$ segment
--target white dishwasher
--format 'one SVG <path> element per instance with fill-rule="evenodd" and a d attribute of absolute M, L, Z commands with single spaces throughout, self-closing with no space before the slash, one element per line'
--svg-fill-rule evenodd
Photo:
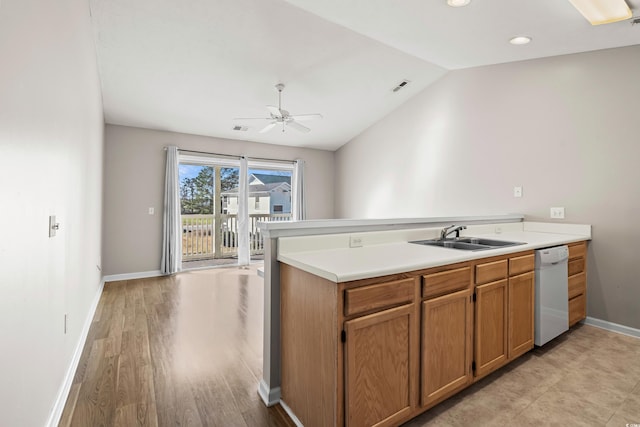
<path fill-rule="evenodd" d="M 535 251 L 535 332 L 534 341 L 535 345 L 541 346 L 564 332 L 568 330 L 568 246 L 558 246 Z"/>

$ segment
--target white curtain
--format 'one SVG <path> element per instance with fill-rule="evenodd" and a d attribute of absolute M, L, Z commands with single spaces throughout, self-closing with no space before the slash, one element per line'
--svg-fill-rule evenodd
<path fill-rule="evenodd" d="M 294 162 L 294 167 L 292 185 L 292 198 L 293 216 L 293 220 L 297 221 L 306 219 L 306 211 L 304 193 L 304 160 L 299 159 Z"/>
<path fill-rule="evenodd" d="M 180 219 L 181 212 L 180 208 L 179 185 L 179 163 L 178 148 L 174 146 L 169 146 L 167 150 L 165 182 L 163 220 L 163 240 L 161 266 L 161 272 L 164 274 L 172 274 L 181 270 L 182 254 L 181 240 L 182 234 Z"/>
<path fill-rule="evenodd" d="M 250 261 L 249 235 L 249 231 L 248 196 L 248 161 L 246 157 L 242 157 L 240 160 L 239 187 L 238 208 L 238 265 L 243 266 L 249 265 Z"/>

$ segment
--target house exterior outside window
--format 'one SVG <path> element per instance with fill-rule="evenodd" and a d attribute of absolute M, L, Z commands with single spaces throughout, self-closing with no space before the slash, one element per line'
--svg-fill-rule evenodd
<path fill-rule="evenodd" d="M 257 173 L 250 175 L 248 182 L 249 191 L 248 196 L 254 198 L 255 202 L 249 205 L 249 214 L 291 214 L 291 176 L 266 175 Z M 228 214 L 233 215 L 238 213 L 238 188 L 236 187 L 222 193 L 223 200 L 227 201 L 226 207 Z"/>

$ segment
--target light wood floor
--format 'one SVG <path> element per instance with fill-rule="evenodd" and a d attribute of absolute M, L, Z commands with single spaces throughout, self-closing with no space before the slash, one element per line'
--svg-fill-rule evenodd
<path fill-rule="evenodd" d="M 266 409 L 256 392 L 262 368 L 263 282 L 253 265 L 248 271 L 235 267 L 182 273 L 175 276 L 107 283 L 94 318 L 60 425 L 65 426 L 248 426 L 292 426 L 291 422 L 280 406 Z"/>

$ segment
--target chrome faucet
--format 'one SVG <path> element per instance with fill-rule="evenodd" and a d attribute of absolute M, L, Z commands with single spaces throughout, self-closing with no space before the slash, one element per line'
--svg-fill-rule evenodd
<path fill-rule="evenodd" d="M 441 240 L 445 240 L 449 234 L 456 232 L 456 238 L 460 237 L 460 230 L 463 230 L 467 228 L 466 226 L 462 225 L 461 226 L 451 225 L 451 226 L 443 228 L 441 232 Z"/>

